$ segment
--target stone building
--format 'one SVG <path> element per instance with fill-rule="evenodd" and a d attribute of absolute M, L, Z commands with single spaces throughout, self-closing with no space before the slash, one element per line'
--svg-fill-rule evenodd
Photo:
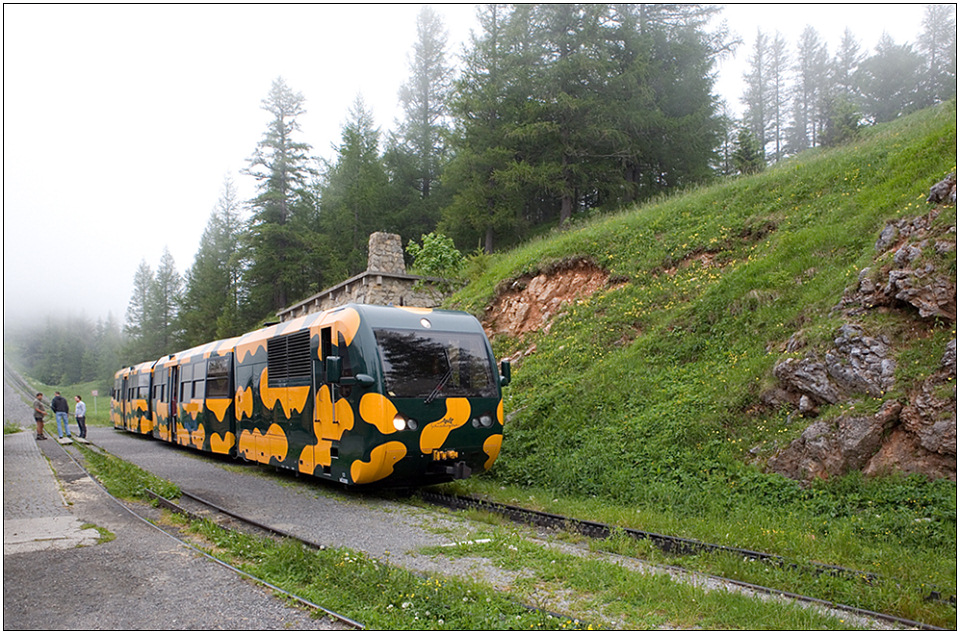
<path fill-rule="evenodd" d="M 323 311 L 350 303 L 407 306 L 430 308 L 438 307 L 444 296 L 438 289 L 443 279 L 406 274 L 402 243 L 399 235 L 378 232 L 370 235 L 368 246 L 368 262 L 366 271 L 276 313 L 281 322 L 291 320 L 306 314 Z"/>

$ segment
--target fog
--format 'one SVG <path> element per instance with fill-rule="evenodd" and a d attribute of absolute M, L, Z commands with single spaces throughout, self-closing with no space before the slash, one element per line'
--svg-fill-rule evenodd
<path fill-rule="evenodd" d="M 209 216 L 221 192 L 224 176 L 232 177 L 243 199 L 253 195 L 250 179 L 239 174 L 263 133 L 269 117 L 259 106 L 278 75 L 307 101 L 300 139 L 312 145 L 315 156 L 331 157 L 352 102 L 361 95 L 383 133 L 395 127 L 398 88 L 410 77 L 407 57 L 416 39 L 415 19 L 423 5 L 372 5 L 157 5 L 4 5 L 4 323 L 37 320 L 48 314 L 84 315 L 93 321 L 110 313 L 122 324 L 136 268 L 142 259 L 155 270 L 165 247 L 170 250 L 181 273 L 190 267 Z M 721 64 L 716 90 L 738 113 L 745 63 L 758 28 L 770 34 L 778 30 L 794 49 L 803 26 L 814 26 L 833 54 L 845 27 L 850 26 L 865 52 L 870 52 L 885 31 L 899 44 L 914 42 L 920 29 L 924 5 L 776 5 L 730 5 L 721 16 L 744 41 L 735 55 Z M 434 5 L 447 27 L 450 59 L 454 60 L 475 24 L 475 5 Z"/>

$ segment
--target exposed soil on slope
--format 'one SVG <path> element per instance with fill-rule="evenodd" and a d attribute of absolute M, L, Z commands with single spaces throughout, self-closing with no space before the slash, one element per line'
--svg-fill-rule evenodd
<path fill-rule="evenodd" d="M 608 286 L 611 282 L 610 274 L 587 258 L 579 257 L 564 260 L 534 274 L 527 274 L 501 284 L 495 299 L 485 312 L 482 322 L 488 334 L 521 337 L 528 332 L 539 331 L 548 332 L 553 319 L 563 308 Z"/>

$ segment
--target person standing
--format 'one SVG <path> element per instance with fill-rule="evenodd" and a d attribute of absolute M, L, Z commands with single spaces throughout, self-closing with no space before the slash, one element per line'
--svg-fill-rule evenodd
<path fill-rule="evenodd" d="M 69 429 L 68 416 L 69 409 L 66 399 L 62 397 L 59 391 L 57 391 L 54 398 L 51 403 L 51 407 L 55 415 L 58 432 L 58 437 L 62 439 L 64 434 L 69 438 L 71 434 Z"/>
<path fill-rule="evenodd" d="M 79 429 L 79 438 L 86 438 L 86 427 L 85 422 L 86 406 L 80 395 L 75 396 L 76 403 L 75 408 L 75 416 Z"/>
<path fill-rule="evenodd" d="M 40 440 L 46 439 L 44 432 L 44 419 L 46 411 L 42 401 L 43 393 L 37 393 L 36 398 L 33 403 L 34 416 L 36 424 L 37 435 L 35 439 Z"/>

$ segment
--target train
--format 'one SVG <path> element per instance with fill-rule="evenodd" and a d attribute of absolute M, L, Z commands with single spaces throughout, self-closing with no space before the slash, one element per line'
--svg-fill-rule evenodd
<path fill-rule="evenodd" d="M 497 362 L 479 320 L 466 312 L 394 306 L 350 304 L 263 327 L 238 337 L 215 341 L 116 371 L 110 413 L 113 427 L 192 449 L 287 469 L 353 487 L 409 488 L 462 479 L 490 469 L 500 453 L 503 436 L 504 410 L 502 388 L 510 383 L 510 361 Z"/>

